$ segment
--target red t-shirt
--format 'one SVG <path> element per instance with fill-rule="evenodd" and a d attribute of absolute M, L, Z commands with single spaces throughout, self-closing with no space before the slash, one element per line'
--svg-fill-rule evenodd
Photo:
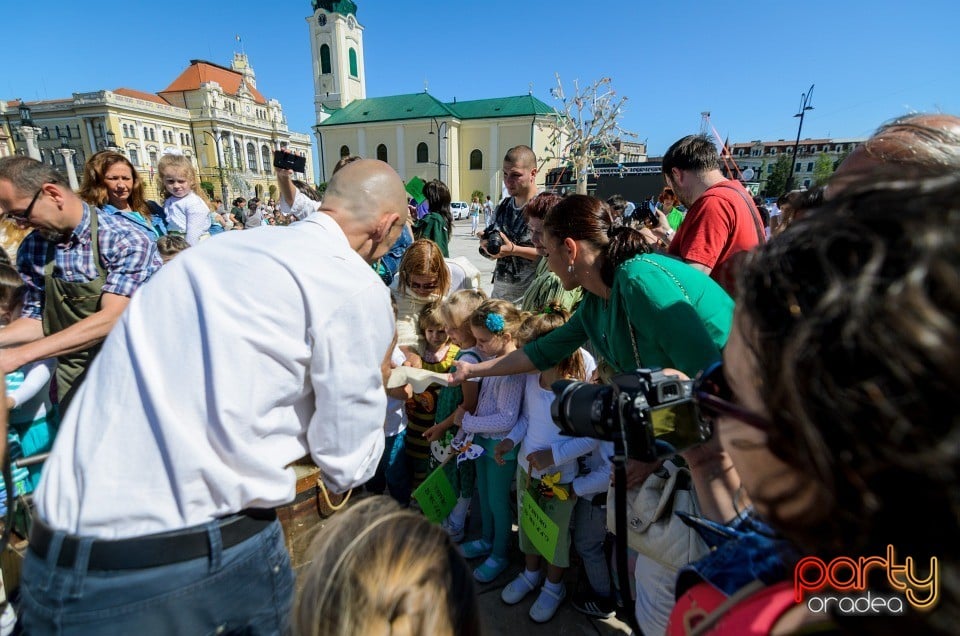
<path fill-rule="evenodd" d="M 765 236 L 759 214 L 747 201 L 751 197 L 737 180 L 725 180 L 707 189 L 691 206 L 668 248 L 668 254 L 711 268 L 711 277 L 732 295 L 736 267 L 739 261 L 738 253 L 751 250 L 762 242 Z"/>

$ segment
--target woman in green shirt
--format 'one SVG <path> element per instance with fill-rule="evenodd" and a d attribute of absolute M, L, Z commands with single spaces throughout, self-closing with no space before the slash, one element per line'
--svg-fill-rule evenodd
<path fill-rule="evenodd" d="M 473 377 L 522 373 L 551 368 L 589 340 L 605 371 L 603 379 L 641 367 L 659 367 L 679 370 L 691 377 L 718 360 L 729 333 L 734 301 L 708 276 L 671 257 L 651 253 L 638 231 L 625 227 L 613 227 L 611 214 L 605 202 L 585 195 L 571 195 L 562 200 L 544 219 L 542 241 L 550 269 L 559 277 L 567 291 L 582 286 L 585 295 L 577 311 L 565 325 L 500 359 L 474 364 L 458 364 L 454 380 L 462 381 Z"/>
<path fill-rule="evenodd" d="M 448 242 L 452 232 L 451 194 L 446 184 L 439 180 L 431 180 L 424 185 L 423 192 L 428 204 L 428 212 L 423 218 L 416 221 L 413 227 L 414 237 L 418 239 L 429 239 L 438 245 L 444 258 L 449 258 Z"/>

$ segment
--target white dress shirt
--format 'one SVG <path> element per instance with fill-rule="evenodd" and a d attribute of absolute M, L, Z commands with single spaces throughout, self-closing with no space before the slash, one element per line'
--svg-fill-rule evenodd
<path fill-rule="evenodd" d="M 279 209 L 282 214 L 295 216 L 299 221 L 319 210 L 320 203 L 312 200 L 300 191 L 296 190 L 294 201 L 292 206 L 288 204 L 282 194 L 279 198 Z"/>
<path fill-rule="evenodd" d="M 76 535 L 109 539 L 130 537 L 193 526 L 251 507 L 273 507 L 290 502 L 295 496 L 295 475 L 289 464 L 309 453 L 322 470 L 326 483 L 341 491 L 366 481 L 374 472 L 383 450 L 386 399 L 380 368 L 395 331 L 388 290 L 369 265 L 351 249 L 340 227 L 326 214 L 318 214 L 288 227 L 266 227 L 257 232 L 232 233 L 183 251 L 137 292 L 105 343 L 64 418 L 36 496 L 36 512 L 49 526 Z"/>

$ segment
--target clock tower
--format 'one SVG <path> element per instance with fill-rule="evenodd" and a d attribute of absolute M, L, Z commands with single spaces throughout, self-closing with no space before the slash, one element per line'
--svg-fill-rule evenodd
<path fill-rule="evenodd" d="M 332 110 L 342 108 L 351 102 L 366 97 L 362 31 L 363 27 L 356 20 L 357 5 L 349 0 L 312 0 L 314 12 L 307 20 L 310 32 L 315 92 L 315 107 L 318 123 L 324 121 Z"/>

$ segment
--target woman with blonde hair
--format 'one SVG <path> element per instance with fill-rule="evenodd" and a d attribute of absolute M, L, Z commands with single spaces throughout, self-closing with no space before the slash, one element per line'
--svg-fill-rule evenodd
<path fill-rule="evenodd" d="M 388 497 L 378 496 L 363 500 L 337 516 L 319 533 L 309 549 L 312 560 L 306 567 L 301 580 L 302 586 L 294 609 L 293 632 L 298 636 L 408 635 L 427 634 L 435 636 L 459 635 L 472 636 L 480 634 L 480 620 L 474 583 L 465 563 L 444 530 L 418 514 L 402 509 Z"/>
<path fill-rule="evenodd" d="M 129 220 L 153 241 L 167 233 L 165 219 L 156 214 L 152 214 L 145 197 L 143 183 L 132 163 L 122 154 L 111 151 L 101 151 L 91 156 L 85 164 L 82 184 L 78 192 L 79 196 L 89 205 L 97 207 L 110 214 L 118 214 Z"/>

